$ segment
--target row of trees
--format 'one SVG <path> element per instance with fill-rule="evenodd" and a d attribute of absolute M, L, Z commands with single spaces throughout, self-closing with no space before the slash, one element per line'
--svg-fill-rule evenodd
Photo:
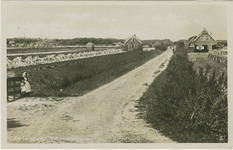
<path fill-rule="evenodd" d="M 27 44 L 31 43 L 38 44 L 52 44 L 50 43 L 61 45 L 84 45 L 88 43 L 89 42 L 91 42 L 96 45 L 110 45 L 116 42 L 118 43 L 119 42 L 124 43 L 125 39 L 106 38 L 83 38 L 65 39 L 50 39 L 32 38 L 10 38 L 8 39 L 7 40 L 7 44 L 13 44 L 9 42 L 12 41 L 14 42 L 12 43 L 23 43 Z M 161 47 L 168 45 L 172 43 L 173 42 L 168 39 L 163 39 L 165 40 L 142 40 L 143 44 L 147 45 L 148 44 L 152 44 L 157 41 L 158 41 L 164 45 L 159 46 Z"/>
<path fill-rule="evenodd" d="M 27 44 L 31 43 L 38 44 L 52 44 L 50 43 L 61 45 L 84 45 L 88 43 L 88 42 L 92 42 L 93 44 L 100 45 L 109 45 L 114 43 L 115 42 L 119 42 L 123 43 L 124 41 L 124 39 L 117 39 L 109 38 L 105 39 L 101 38 L 83 38 L 65 39 L 43 39 L 37 38 L 39 39 L 33 38 L 14 38 L 12 39 L 7 39 L 7 44 L 13 44 L 9 41 L 13 41 L 13 43 L 23 43 Z"/>
<path fill-rule="evenodd" d="M 24 43 L 28 44 L 31 43 L 35 43 L 41 40 L 42 39 L 30 38 L 15 38 L 11 39 L 7 39 L 7 44 L 10 44 L 10 41 L 14 41 L 14 43 Z"/>
<path fill-rule="evenodd" d="M 115 42 L 119 42 L 123 43 L 125 41 L 122 39 L 114 39 L 106 38 L 108 39 L 98 38 L 76 38 L 74 39 L 59 39 L 57 40 L 60 44 L 65 45 L 84 45 L 88 43 L 89 42 L 91 42 L 96 45 L 110 45 L 114 43 Z"/>

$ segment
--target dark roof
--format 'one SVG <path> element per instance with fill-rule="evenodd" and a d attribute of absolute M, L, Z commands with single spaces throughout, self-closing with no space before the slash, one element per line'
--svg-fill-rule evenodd
<path fill-rule="evenodd" d="M 192 36 L 189 42 L 188 43 L 188 44 L 194 41 L 196 41 L 194 40 L 198 37 L 196 35 L 194 36 Z"/>
<path fill-rule="evenodd" d="M 126 43 L 132 38 L 136 39 L 138 42 L 142 44 L 141 40 L 135 35 L 137 34 L 132 35 L 134 36 L 129 37 L 125 40 L 124 45 Z"/>

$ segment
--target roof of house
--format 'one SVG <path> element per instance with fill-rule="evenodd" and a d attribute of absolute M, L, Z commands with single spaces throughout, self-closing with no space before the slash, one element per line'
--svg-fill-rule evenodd
<path fill-rule="evenodd" d="M 95 45 L 93 43 L 89 42 L 85 45 L 88 46 Z"/>
<path fill-rule="evenodd" d="M 204 27 L 204 29 L 197 37 L 194 41 L 196 41 L 202 34 L 206 33 L 215 41 L 216 41 L 212 36 L 212 35 L 208 33 L 206 29 Z"/>
<path fill-rule="evenodd" d="M 136 39 L 138 42 L 142 44 L 141 40 L 135 35 L 137 34 L 132 35 L 134 36 L 129 37 L 125 40 L 124 45 L 126 43 L 132 38 Z"/>
<path fill-rule="evenodd" d="M 198 37 L 196 35 L 194 36 L 192 36 L 189 42 L 188 43 L 188 44 L 194 41 L 196 41 L 194 40 Z"/>

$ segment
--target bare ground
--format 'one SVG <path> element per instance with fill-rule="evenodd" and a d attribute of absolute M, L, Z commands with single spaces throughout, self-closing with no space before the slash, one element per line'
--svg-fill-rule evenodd
<path fill-rule="evenodd" d="M 114 81 L 95 90 L 81 97 L 72 97 L 56 98 L 52 97 L 42 98 L 36 98 L 28 97 L 7 104 L 7 116 L 8 128 L 7 137 L 8 143 L 173 143 L 174 141 L 164 136 L 156 130 L 152 128 L 140 117 L 140 113 L 137 108 L 137 102 L 157 75 L 165 68 L 169 58 L 172 54 L 171 50 L 169 50 Z"/>

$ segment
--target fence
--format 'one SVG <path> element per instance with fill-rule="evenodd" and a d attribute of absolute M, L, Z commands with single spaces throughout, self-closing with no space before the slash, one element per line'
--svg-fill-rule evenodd
<path fill-rule="evenodd" d="M 9 77 L 11 78 L 7 78 L 7 101 L 9 101 L 9 96 L 13 95 L 13 99 L 15 99 L 16 94 L 20 94 L 21 96 L 21 90 L 20 85 L 21 81 L 25 78 L 21 77 Z"/>

